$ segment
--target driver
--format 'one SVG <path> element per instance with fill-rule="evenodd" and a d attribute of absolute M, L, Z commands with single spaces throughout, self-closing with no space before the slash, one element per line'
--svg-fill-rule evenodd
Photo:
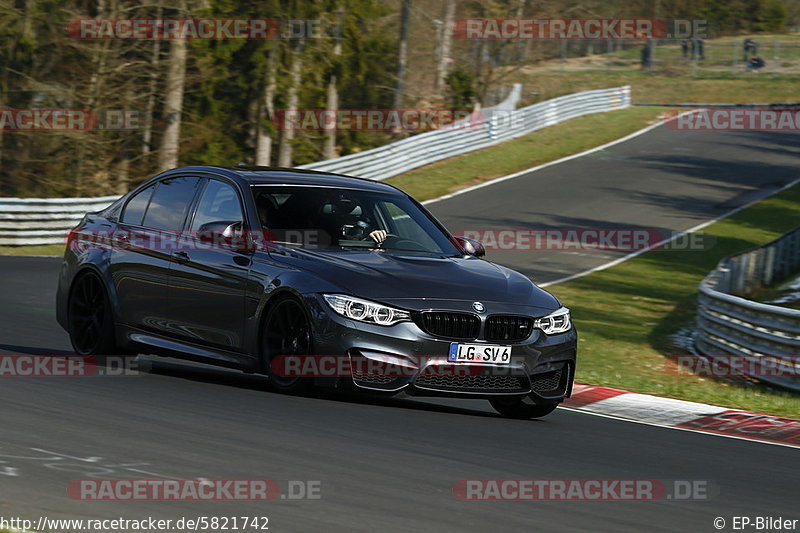
<path fill-rule="evenodd" d="M 350 198 L 342 196 L 331 201 L 329 200 L 322 208 L 323 215 L 339 215 L 339 223 L 345 222 L 341 227 L 341 234 L 345 239 L 349 239 L 365 241 L 371 238 L 378 246 L 385 241 L 389 235 L 387 231 L 382 229 L 376 229 L 369 231 L 372 226 L 369 219 L 365 216 L 364 209 Z"/>
<path fill-rule="evenodd" d="M 370 231 L 366 236 L 365 233 L 370 227 L 370 223 L 365 220 L 360 218 L 342 226 L 342 235 L 347 238 L 364 241 L 371 238 L 376 244 L 380 244 L 386 240 L 389 234 L 386 230 L 378 229 Z"/>

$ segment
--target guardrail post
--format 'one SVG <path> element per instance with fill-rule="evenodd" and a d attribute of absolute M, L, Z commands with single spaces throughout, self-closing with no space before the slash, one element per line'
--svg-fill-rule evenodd
<path fill-rule="evenodd" d="M 764 286 L 768 286 L 772 284 L 774 277 L 774 271 L 776 251 L 776 247 L 771 247 L 766 250 L 766 255 L 764 263 L 763 270 L 762 278 Z"/>

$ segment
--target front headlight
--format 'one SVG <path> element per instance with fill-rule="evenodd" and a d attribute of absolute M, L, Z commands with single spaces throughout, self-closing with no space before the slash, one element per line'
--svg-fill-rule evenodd
<path fill-rule="evenodd" d="M 544 317 L 536 319 L 534 326 L 542 330 L 544 333 L 549 335 L 563 333 L 569 331 L 571 327 L 571 322 L 569 309 L 563 307 Z"/>
<path fill-rule="evenodd" d="M 333 310 L 345 317 L 354 320 L 386 326 L 390 326 L 397 323 L 410 320 L 410 316 L 408 312 L 366 300 L 344 295 L 336 294 L 324 294 L 323 297 Z"/>

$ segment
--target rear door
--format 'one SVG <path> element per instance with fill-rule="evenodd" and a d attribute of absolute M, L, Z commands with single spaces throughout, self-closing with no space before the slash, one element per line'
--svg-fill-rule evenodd
<path fill-rule="evenodd" d="M 166 307 L 170 266 L 177 241 L 200 181 L 196 178 L 169 177 L 154 184 L 133 195 L 123 208 L 120 218 L 119 233 L 114 241 L 114 252 L 111 256 L 110 266 L 119 302 L 119 319 L 122 323 L 142 329 L 162 332 L 168 330 Z"/>

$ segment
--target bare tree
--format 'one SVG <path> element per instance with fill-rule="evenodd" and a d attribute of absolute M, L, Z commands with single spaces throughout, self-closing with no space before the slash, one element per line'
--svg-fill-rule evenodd
<path fill-rule="evenodd" d="M 326 110 L 330 113 L 335 113 L 338 108 L 339 104 L 338 90 L 337 86 L 338 78 L 335 70 L 330 76 L 327 89 L 326 106 Z M 325 130 L 325 139 L 323 149 L 323 158 L 330 159 L 337 157 L 336 148 L 336 122 Z M 342 30 L 342 19 L 345 11 L 341 8 L 336 10 L 338 21 L 334 38 L 334 44 L 332 52 L 334 62 L 338 62 L 342 52 L 341 36 Z"/>
<path fill-rule="evenodd" d="M 298 105 L 300 84 L 302 80 L 303 56 L 304 41 L 299 38 L 290 55 L 290 62 L 291 60 L 289 86 L 287 92 L 287 108 L 283 118 L 283 129 L 279 146 L 278 161 L 278 166 L 286 167 L 290 167 L 292 164 L 293 147 L 292 142 L 295 136 L 295 131 L 289 124 L 289 117 L 293 112 L 297 110 Z"/>
<path fill-rule="evenodd" d="M 404 84 L 406 67 L 408 52 L 408 38 L 411 6 L 413 0 L 403 0 L 401 15 L 400 35 L 399 46 L 396 84 L 394 97 L 393 108 L 398 109 L 402 108 L 404 96 Z"/>
<path fill-rule="evenodd" d="M 156 99 L 157 84 L 159 77 L 160 49 L 161 51 L 160 35 L 156 35 L 156 39 L 153 39 L 149 78 L 149 89 L 147 99 L 142 136 L 142 150 L 143 154 L 148 154 L 151 150 L 152 137 L 153 115 L 155 109 Z M 163 10 L 160 0 L 157 7 L 156 20 L 162 19 Z"/>
<path fill-rule="evenodd" d="M 100 96 L 103 92 L 106 73 L 106 65 L 112 44 L 111 40 L 104 40 L 94 45 L 93 64 L 93 69 L 89 80 L 88 93 L 86 100 L 88 110 L 95 110 Z M 77 156 L 77 162 L 74 185 L 74 192 L 78 197 L 83 193 L 84 186 L 85 162 L 89 159 L 88 154 L 90 149 L 88 136 L 83 135 L 78 145 Z M 117 3 L 113 3 L 110 9 L 115 10 L 110 12 L 105 1 L 100 0 L 97 7 L 100 17 L 116 16 Z"/>
<path fill-rule="evenodd" d="M 276 69 L 278 49 L 271 49 L 266 52 L 267 56 L 267 63 L 263 88 L 260 103 L 259 101 L 256 130 L 255 165 L 268 166 L 270 165 L 272 151 L 272 137 L 269 129 L 264 122 L 271 120 L 274 116 L 274 99 L 276 91 Z"/>
<path fill-rule="evenodd" d="M 187 48 L 185 39 L 178 38 L 170 41 L 170 48 L 165 93 L 164 115 L 166 124 L 161 141 L 158 160 L 158 170 L 161 171 L 178 166 L 179 158 L 179 148 L 181 123 L 186 72 Z M 182 14 L 186 13 L 186 4 L 182 1 L 180 10 Z"/>
<path fill-rule="evenodd" d="M 439 53 L 435 88 L 438 92 L 443 88 L 449 64 L 452 46 L 453 26 L 455 16 L 456 0 L 446 0 L 444 21 L 441 27 Z"/>

